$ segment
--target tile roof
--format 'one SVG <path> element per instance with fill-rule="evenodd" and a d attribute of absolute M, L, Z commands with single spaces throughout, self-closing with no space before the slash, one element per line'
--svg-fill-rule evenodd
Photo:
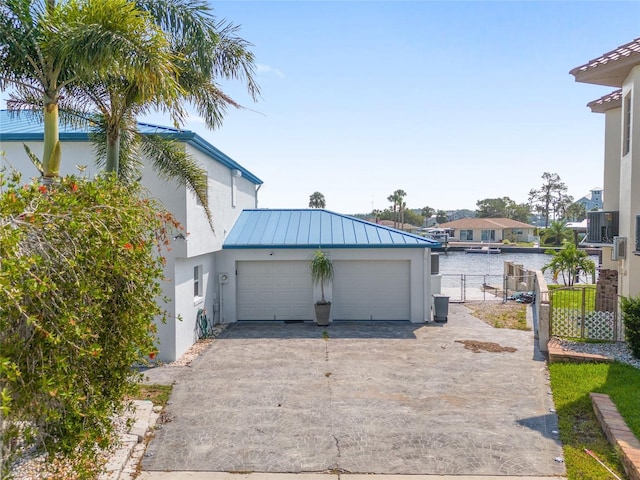
<path fill-rule="evenodd" d="M 597 58 L 590 61 L 583 65 L 574 68 L 568 73 L 572 74 L 577 82 L 590 83 L 617 87 L 621 87 L 624 80 L 634 66 L 640 64 L 640 37 L 632 41 L 604 54 Z"/>
<path fill-rule="evenodd" d="M 622 104 L 622 90 L 618 89 L 598 99 L 588 103 L 587 105 L 591 110 L 592 112 L 599 113 L 603 113 L 611 109 L 616 108 L 620 108 Z"/>
<path fill-rule="evenodd" d="M 438 228 L 470 229 L 492 229 L 529 228 L 535 228 L 534 226 L 514 220 L 506 218 L 465 218 L 438 225 Z"/>
<path fill-rule="evenodd" d="M 231 169 L 242 171 L 242 177 L 257 185 L 264 183 L 255 175 L 192 131 L 139 122 L 138 127 L 142 134 L 150 135 L 155 134 L 171 138 L 188 144 L 215 160 Z M 27 111 L 10 112 L 6 110 L 0 110 L 0 142 L 5 141 L 42 141 L 44 129 L 41 114 Z M 89 141 L 90 126 L 86 124 L 73 124 L 61 122 L 59 130 L 60 140 L 64 142 L 85 142 Z"/>
<path fill-rule="evenodd" d="M 222 249 L 259 248 L 428 248 L 441 246 L 439 242 L 429 239 L 322 209 L 257 209 L 253 210 L 243 210 L 224 242 Z"/>

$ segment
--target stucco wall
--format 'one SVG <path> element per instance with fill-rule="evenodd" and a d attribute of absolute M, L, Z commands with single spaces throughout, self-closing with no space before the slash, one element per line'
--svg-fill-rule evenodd
<path fill-rule="evenodd" d="M 97 172 L 94 161 L 93 146 L 88 142 L 64 142 L 62 145 L 62 159 L 60 167 L 60 171 L 61 175 L 68 175 L 85 176 L 91 179 Z M 25 183 L 31 178 L 39 178 L 40 174 L 33 165 L 26 153 L 23 145 L 26 144 L 39 159 L 42 156 L 43 142 L 11 142 L 3 140 L 0 144 L 0 151 L 4 151 L 6 154 L 3 159 L 0 155 L 0 166 L 5 166 L 8 168 L 14 168 L 18 171 L 22 172 Z M 76 166 L 86 166 L 86 169 L 81 173 Z"/>
<path fill-rule="evenodd" d="M 368 261 L 393 260 L 410 260 L 410 275 L 411 321 L 415 323 L 422 323 L 430 319 L 431 299 L 430 250 L 422 248 L 411 249 L 407 248 L 376 248 L 372 249 L 327 249 L 333 261 L 346 260 L 364 260 Z M 235 266 L 237 261 L 265 261 L 310 260 L 314 250 L 308 249 L 232 249 L 224 250 L 218 254 L 217 261 L 218 272 L 227 272 L 231 274 L 231 280 L 224 286 L 222 302 L 223 306 L 222 321 L 229 323 L 237 321 Z M 332 297 L 331 286 L 325 289 L 325 295 L 329 301 Z M 314 298 L 319 298 L 319 286 L 315 286 Z"/>
<path fill-rule="evenodd" d="M 630 153 L 621 157 L 620 174 L 620 185 L 619 208 L 620 214 L 619 233 L 630 241 L 627 251 L 626 259 L 622 261 L 619 271 L 619 294 L 626 296 L 635 296 L 640 294 L 640 256 L 632 255 L 631 250 L 635 239 L 636 215 L 640 213 L 640 93 L 640 64 L 631 71 L 623 85 L 622 92 L 623 104 L 627 94 L 631 93 L 632 106 L 631 135 Z"/>

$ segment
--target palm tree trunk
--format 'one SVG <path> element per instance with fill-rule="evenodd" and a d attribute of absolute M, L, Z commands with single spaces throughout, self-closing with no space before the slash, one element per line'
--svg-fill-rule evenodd
<path fill-rule="evenodd" d="M 107 135 L 106 166 L 105 168 L 107 172 L 112 172 L 118 175 L 119 166 L 120 144 L 120 131 L 117 127 L 115 128 L 109 128 Z"/>
<path fill-rule="evenodd" d="M 49 96 L 45 95 L 44 102 L 44 145 L 42 163 L 44 179 L 51 179 L 59 176 L 59 172 L 61 156 L 59 137 L 59 119 L 58 106 L 56 101 L 52 100 Z"/>

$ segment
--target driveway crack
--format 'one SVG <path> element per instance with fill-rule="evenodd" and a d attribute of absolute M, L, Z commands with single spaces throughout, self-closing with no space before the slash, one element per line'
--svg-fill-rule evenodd
<path fill-rule="evenodd" d="M 340 471 L 340 465 L 341 451 L 339 438 L 336 436 L 334 426 L 333 403 L 333 395 L 331 379 L 332 373 L 327 369 L 324 375 L 325 375 L 327 383 L 328 401 L 328 406 L 329 410 L 328 414 L 329 420 L 329 427 L 337 452 L 333 470 L 336 471 Z M 323 337 L 325 341 L 325 363 L 329 366 L 330 357 L 329 346 L 329 336 L 325 329 L 323 333 Z"/>

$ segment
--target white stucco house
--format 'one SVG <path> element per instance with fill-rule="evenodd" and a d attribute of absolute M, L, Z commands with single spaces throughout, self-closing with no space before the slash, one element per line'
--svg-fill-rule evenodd
<path fill-rule="evenodd" d="M 219 315 L 216 252 L 221 251 L 223 242 L 243 208 L 257 208 L 257 193 L 263 181 L 193 132 L 140 123 L 140 131 L 149 134 L 156 134 L 173 138 L 180 142 L 186 151 L 207 171 L 209 187 L 208 191 L 210 208 L 213 213 L 214 232 L 210 227 L 202 206 L 192 194 L 182 187 L 160 180 L 150 166 L 145 165 L 142 180 L 143 185 L 170 210 L 188 234 L 185 239 L 174 238 L 171 251 L 166 253 L 165 280 L 162 291 L 170 301 L 162 306 L 169 313 L 167 323 L 157 325 L 160 342 L 158 360 L 174 361 L 197 340 L 196 318 L 200 309 L 206 308 L 210 317 Z M 16 168 L 27 178 L 40 176 L 26 155 L 23 144 L 28 145 L 35 154 L 42 152 L 43 126 L 33 115 L 23 113 L 16 116 L 0 110 L 0 150 L 6 154 L 0 158 L 0 167 Z M 63 153 L 61 174 L 81 174 L 75 165 L 87 166 L 82 174 L 91 177 L 96 173 L 93 151 L 86 129 L 61 126 L 60 137 Z"/>
<path fill-rule="evenodd" d="M 569 71 L 578 82 L 614 87 L 614 91 L 587 104 L 592 112 L 601 113 L 605 115 L 604 144 L 604 183 L 603 212 L 589 212 L 588 242 L 603 245 L 602 268 L 617 271 L 617 291 L 620 296 L 640 296 L 640 37 Z"/>
<path fill-rule="evenodd" d="M 224 243 L 218 260 L 223 320 L 227 322 L 246 321 L 312 321 L 314 313 L 313 304 L 320 299 L 320 287 L 312 284 L 309 263 L 314 252 L 319 249 L 328 254 L 334 266 L 333 280 L 325 286 L 325 298 L 332 303 L 331 314 L 332 321 L 347 320 L 402 320 L 414 323 L 423 323 L 431 319 L 432 294 L 431 277 L 431 248 L 440 246 L 439 242 L 362 220 L 321 209 L 283 210 L 247 210 L 243 211 Z"/>

